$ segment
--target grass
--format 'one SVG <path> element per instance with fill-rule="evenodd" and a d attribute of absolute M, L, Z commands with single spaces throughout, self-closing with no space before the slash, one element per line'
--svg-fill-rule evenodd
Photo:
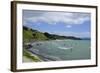
<path fill-rule="evenodd" d="M 28 30 L 23 30 L 23 34 L 24 38 L 23 36 L 25 42 L 27 42 L 31 39 L 33 39 L 33 35 L 32 34 L 33 32 L 29 30 L 27 31 Z"/>
<path fill-rule="evenodd" d="M 24 49 L 24 53 L 23 53 L 26 58 L 30 59 L 35 62 L 40 62 L 41 60 L 38 56 L 34 55 L 31 54 L 31 53 Z"/>
<path fill-rule="evenodd" d="M 25 30 L 24 28 L 23 33 L 24 42 L 30 42 L 30 40 L 34 40 L 33 39 L 37 41 L 46 40 L 48 39 L 43 33 L 34 31 L 34 32 L 30 30 Z"/>

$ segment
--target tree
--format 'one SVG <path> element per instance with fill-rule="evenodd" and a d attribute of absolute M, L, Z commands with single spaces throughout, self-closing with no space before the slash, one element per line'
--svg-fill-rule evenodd
<path fill-rule="evenodd" d="M 29 29 L 25 26 L 23 26 L 24 31 L 25 30 L 27 30 Z"/>

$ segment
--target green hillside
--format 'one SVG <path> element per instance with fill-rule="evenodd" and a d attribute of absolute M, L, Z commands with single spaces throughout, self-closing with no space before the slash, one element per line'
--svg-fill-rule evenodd
<path fill-rule="evenodd" d="M 32 40 L 39 41 L 43 40 L 47 40 L 48 39 L 43 33 L 36 30 L 30 29 L 29 28 L 24 26 L 23 29 L 23 38 L 24 42 L 28 42 Z"/>
<path fill-rule="evenodd" d="M 33 32 L 29 30 L 23 30 L 23 38 L 25 42 L 27 42 L 32 39 L 33 39 L 33 35 L 32 34 Z"/>
<path fill-rule="evenodd" d="M 33 38 L 37 40 L 47 40 L 48 39 L 43 33 L 39 32 L 34 32 L 33 34 Z"/>
<path fill-rule="evenodd" d="M 29 42 L 33 40 L 36 41 L 40 41 L 45 40 L 43 41 L 47 40 L 51 40 L 62 39 L 69 39 L 76 40 L 80 40 L 82 39 L 77 37 L 71 36 L 62 36 L 54 34 L 51 34 L 47 32 L 44 33 L 37 30 L 32 29 L 25 26 L 23 26 L 23 36 L 24 42 Z"/>

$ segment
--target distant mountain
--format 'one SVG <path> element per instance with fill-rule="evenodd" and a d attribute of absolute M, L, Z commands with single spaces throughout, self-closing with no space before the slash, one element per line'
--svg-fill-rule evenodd
<path fill-rule="evenodd" d="M 39 40 L 50 40 L 63 39 L 67 39 L 78 40 L 82 40 L 82 39 L 77 37 L 71 36 L 64 36 L 53 34 L 51 34 L 47 32 L 44 33 L 34 29 L 28 28 L 30 27 L 23 26 L 23 34 L 24 38 L 23 36 L 24 41 L 27 41 L 25 42 L 32 40 L 38 41 Z M 85 38 L 84 37 L 84 39 L 85 39 Z"/>

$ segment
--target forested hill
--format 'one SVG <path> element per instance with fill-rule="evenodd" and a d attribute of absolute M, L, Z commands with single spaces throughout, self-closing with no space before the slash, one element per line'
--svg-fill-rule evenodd
<path fill-rule="evenodd" d="M 39 40 L 54 40 L 61 39 L 59 40 L 63 39 L 67 39 L 78 40 L 82 40 L 82 39 L 77 37 L 71 36 L 64 36 L 53 34 L 51 34 L 47 32 L 44 33 L 34 29 L 29 28 L 25 26 L 23 26 L 23 37 L 24 41 L 34 40 L 38 41 Z"/>

